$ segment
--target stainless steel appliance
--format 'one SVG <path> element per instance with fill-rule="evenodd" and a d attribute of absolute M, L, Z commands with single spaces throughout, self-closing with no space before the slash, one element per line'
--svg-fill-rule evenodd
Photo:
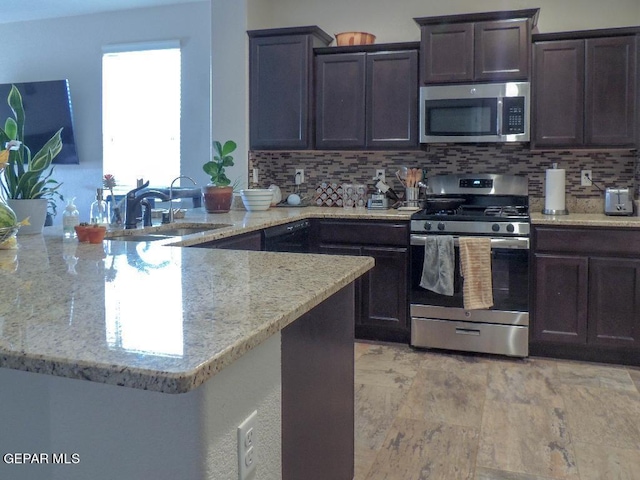
<path fill-rule="evenodd" d="M 605 195 L 605 215 L 633 215 L 633 203 L 631 197 L 629 188 L 606 188 Z"/>
<path fill-rule="evenodd" d="M 410 288 L 411 346 L 481 352 L 523 357 L 528 355 L 529 302 L 528 297 L 529 255 L 529 235 L 528 182 L 526 177 L 506 175 L 472 174 L 435 176 L 428 179 L 428 194 L 424 204 L 425 208 L 411 216 L 411 284 Z M 491 245 L 491 280 L 494 306 L 485 310 L 464 310 L 462 290 L 463 280 L 460 272 L 459 237 L 478 237 L 489 237 Z M 420 287 L 425 255 L 425 241 L 432 235 L 453 235 L 455 250 L 454 292 L 452 296 L 443 295 Z"/>
<path fill-rule="evenodd" d="M 502 83 L 431 86 L 420 87 L 420 143 L 438 143 L 449 142 L 454 143 L 497 142 L 528 142 L 530 138 L 530 82 L 510 82 Z"/>

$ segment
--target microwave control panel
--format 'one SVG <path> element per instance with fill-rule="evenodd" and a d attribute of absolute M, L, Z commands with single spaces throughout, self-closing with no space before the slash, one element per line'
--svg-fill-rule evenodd
<path fill-rule="evenodd" d="M 521 134 L 525 132 L 525 97 L 505 97 L 503 100 L 503 134 Z"/>

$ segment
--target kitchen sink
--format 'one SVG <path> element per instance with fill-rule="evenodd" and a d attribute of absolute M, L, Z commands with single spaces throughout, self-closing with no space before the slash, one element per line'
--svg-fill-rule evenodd
<path fill-rule="evenodd" d="M 126 234 L 123 233 L 119 234 L 117 233 L 107 234 L 106 240 L 131 241 L 155 241 L 180 236 L 184 236 L 202 232 L 210 231 L 231 226 L 230 224 L 186 224 L 182 226 L 179 224 L 168 224 L 160 226 L 137 230 L 128 230 Z"/>

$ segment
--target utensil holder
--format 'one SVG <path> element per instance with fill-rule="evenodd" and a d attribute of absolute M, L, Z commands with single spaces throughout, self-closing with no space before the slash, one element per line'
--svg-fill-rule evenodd
<path fill-rule="evenodd" d="M 406 206 L 413 207 L 419 207 L 419 187 L 406 187 L 405 192 L 405 200 Z"/>

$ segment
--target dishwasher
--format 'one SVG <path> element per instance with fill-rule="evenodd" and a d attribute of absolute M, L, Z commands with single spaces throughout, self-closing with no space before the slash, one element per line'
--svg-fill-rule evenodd
<path fill-rule="evenodd" d="M 264 241 L 263 245 L 265 251 L 277 252 L 306 253 L 310 252 L 310 220 L 300 220 L 291 223 L 270 227 L 264 230 L 263 237 Z"/>

